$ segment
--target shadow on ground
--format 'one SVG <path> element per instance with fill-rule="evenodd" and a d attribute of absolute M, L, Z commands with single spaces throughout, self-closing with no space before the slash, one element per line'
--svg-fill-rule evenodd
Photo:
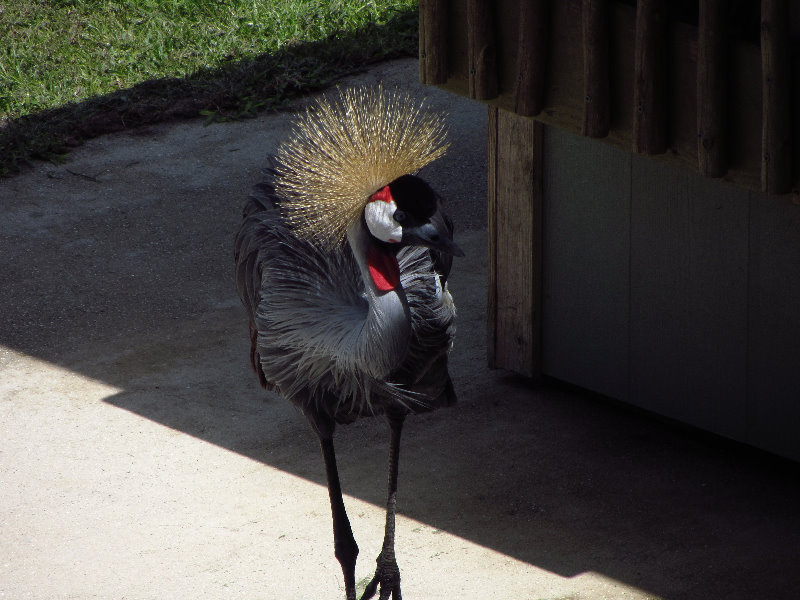
<path fill-rule="evenodd" d="M 791 598 L 800 584 L 796 555 L 800 544 L 800 486 L 795 465 L 669 425 L 551 382 L 540 385 L 485 368 L 485 165 L 485 110 L 465 102 L 452 126 L 454 150 L 426 174 L 447 195 L 467 257 L 456 262 L 451 284 L 461 313 L 452 369 L 460 400 L 459 406 L 409 420 L 403 442 L 399 508 L 407 516 L 567 578 L 592 571 L 669 600 Z M 245 193 L 256 179 L 266 153 L 287 128 L 281 116 L 205 128 L 194 122 L 95 140 L 63 167 L 42 166 L 26 176 L 0 183 L 3 200 L 0 251 L 4 284 L 0 290 L 0 344 L 123 389 L 106 403 L 323 485 L 324 474 L 315 438 L 302 417 L 284 401 L 261 392 L 247 362 L 247 325 L 232 284 L 232 239 Z M 384 502 L 386 435 L 382 422 L 367 419 L 336 432 L 344 492 L 378 505 Z M 414 60 L 383 67 L 369 77 L 388 80 L 417 73 Z M 432 90 L 433 102 L 449 107 L 453 98 Z"/>
<path fill-rule="evenodd" d="M 800 495 L 796 466 L 728 443 L 656 421 L 552 382 L 539 386 L 521 378 L 486 371 L 474 347 L 461 352 L 454 375 L 461 402 L 456 408 L 408 420 L 403 444 L 399 506 L 404 515 L 568 578 L 592 571 L 672 600 L 704 598 L 746 599 L 756 597 L 785 598 L 800 580 L 794 567 L 800 542 L 800 517 L 796 509 Z M 279 398 L 253 393 L 254 375 L 243 364 L 245 343 L 230 358 L 231 380 L 221 382 L 203 365 L 221 358 L 219 353 L 202 352 L 189 359 L 193 336 L 190 331 L 165 350 L 185 360 L 178 382 L 172 367 L 159 382 L 156 363 L 149 366 L 147 384 L 107 399 L 112 404 L 322 485 L 326 484 L 315 438 L 301 415 Z M 363 421 L 336 432 L 344 492 L 380 506 L 384 501 L 386 433 L 382 422 Z M 221 329 L 212 347 L 229 352 L 229 341 L 242 332 L 238 315 L 231 314 L 231 329 Z M 208 390 L 197 399 L 193 390 Z"/>
<path fill-rule="evenodd" d="M 0 123 L 0 176 L 16 172 L 31 160 L 55 159 L 87 140 L 104 134 L 206 115 L 211 120 L 251 117 L 262 111 L 286 109 L 301 96 L 323 89 L 339 78 L 357 73 L 379 61 L 401 57 L 415 56 L 417 52 L 417 11 L 398 11 L 384 24 L 373 23 L 357 31 L 332 35 L 322 41 L 289 44 L 278 51 L 199 70 L 186 77 L 148 80 L 130 88 Z"/>

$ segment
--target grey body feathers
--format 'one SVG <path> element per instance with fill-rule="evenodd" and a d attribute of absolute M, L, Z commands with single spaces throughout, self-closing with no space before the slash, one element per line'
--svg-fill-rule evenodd
<path fill-rule="evenodd" d="M 447 368 L 447 358 L 455 331 L 455 309 L 446 284 L 451 259 L 424 247 L 405 247 L 397 253 L 402 288 L 396 297 L 387 294 L 379 298 L 369 293 L 350 246 L 346 243 L 331 251 L 297 238 L 284 222 L 269 174 L 255 189 L 244 208 L 244 219 L 235 240 L 236 280 L 238 291 L 251 320 L 251 359 L 262 383 L 284 395 L 313 419 L 320 414 L 340 422 L 349 422 L 363 415 L 379 414 L 394 406 L 418 413 L 455 402 L 455 396 Z"/>

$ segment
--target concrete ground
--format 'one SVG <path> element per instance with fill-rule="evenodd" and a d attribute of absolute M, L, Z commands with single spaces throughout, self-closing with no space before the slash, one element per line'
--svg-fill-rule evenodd
<path fill-rule="evenodd" d="M 265 115 L 249 121 L 207 126 L 194 121 L 102 137 L 74 151 L 62 165 L 41 164 L 0 186 L 0 599 L 342 599 L 342 575 L 333 555 L 329 506 L 316 439 L 301 415 L 286 402 L 262 391 L 249 367 L 247 325 L 232 283 L 232 239 L 245 195 L 286 130 L 289 115 Z M 456 260 L 451 286 L 461 313 L 452 369 L 460 405 L 408 421 L 402 446 L 397 547 L 405 599 L 551 599 L 788 600 L 800 597 L 800 485 L 796 465 L 668 424 L 554 383 L 540 385 L 485 367 L 485 107 L 417 84 L 417 62 L 404 60 L 377 66 L 356 80 L 406 84 L 450 112 L 453 145 L 447 157 L 427 170 L 426 177 L 447 196 L 466 258 Z M 382 538 L 387 434 L 382 420 L 366 420 L 337 430 L 337 442 L 345 499 L 361 550 L 357 579 L 370 577 Z"/>

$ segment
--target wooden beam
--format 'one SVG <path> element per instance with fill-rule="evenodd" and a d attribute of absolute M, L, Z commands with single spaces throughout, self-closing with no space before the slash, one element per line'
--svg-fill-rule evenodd
<path fill-rule="evenodd" d="M 497 248 L 498 226 L 496 217 L 498 201 L 497 194 L 498 166 L 498 114 L 500 110 L 495 106 L 490 105 L 488 109 L 487 130 L 487 186 L 487 230 L 488 234 L 487 247 L 487 362 L 490 369 L 500 368 L 497 357 L 497 279 L 498 275 L 497 266 Z"/>
<path fill-rule="evenodd" d="M 490 368 L 503 368 L 531 377 L 541 376 L 542 288 L 542 143 L 544 126 L 539 122 L 496 107 L 489 107 L 489 187 L 488 352 L 488 359 Z"/>
<path fill-rule="evenodd" d="M 727 113 L 727 55 L 728 51 L 724 19 L 724 11 L 726 0 L 699 0 L 699 15 L 697 75 L 697 138 L 698 168 L 701 174 L 711 177 L 720 177 L 726 173 L 728 159 L 725 152 Z"/>
<path fill-rule="evenodd" d="M 762 102 L 762 152 L 761 183 L 762 191 L 775 194 L 791 192 L 792 133 L 791 100 L 792 88 L 789 39 L 789 5 L 787 0 L 762 0 L 761 5 Z"/>
<path fill-rule="evenodd" d="M 541 112 L 544 105 L 549 19 L 548 0 L 521 0 L 520 7 L 517 58 L 517 77 L 514 92 L 515 113 L 524 116 L 535 116 Z"/>
<path fill-rule="evenodd" d="M 609 103 L 609 17 L 607 0 L 582 0 L 583 73 L 584 77 L 584 110 L 583 135 L 599 138 L 608 136 L 610 124 Z"/>
<path fill-rule="evenodd" d="M 637 5 L 634 62 L 634 99 L 632 147 L 635 152 L 647 154 L 660 154 L 666 150 L 667 140 L 667 99 L 666 95 L 667 53 L 666 18 L 664 0 L 639 0 Z"/>
<path fill-rule="evenodd" d="M 498 93 L 497 52 L 494 21 L 492 9 L 494 3 L 489 0 L 467 0 L 467 19 L 469 74 L 469 94 L 471 98 L 478 100 L 488 100 L 496 97 Z"/>
<path fill-rule="evenodd" d="M 420 78 L 421 83 L 433 85 L 446 83 L 448 75 L 447 68 L 447 38 L 446 33 L 447 27 L 446 0 L 420 0 L 419 7 L 419 56 Z"/>

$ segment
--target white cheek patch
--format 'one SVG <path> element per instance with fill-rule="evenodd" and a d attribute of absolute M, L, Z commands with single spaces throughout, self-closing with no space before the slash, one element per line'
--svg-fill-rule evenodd
<path fill-rule="evenodd" d="M 379 200 L 373 200 L 367 204 L 364 210 L 365 221 L 370 232 L 377 238 L 385 242 L 394 243 L 399 243 L 402 238 L 402 226 L 394 220 L 393 216 L 397 208 L 396 204 L 393 200 L 389 201 Z"/>

